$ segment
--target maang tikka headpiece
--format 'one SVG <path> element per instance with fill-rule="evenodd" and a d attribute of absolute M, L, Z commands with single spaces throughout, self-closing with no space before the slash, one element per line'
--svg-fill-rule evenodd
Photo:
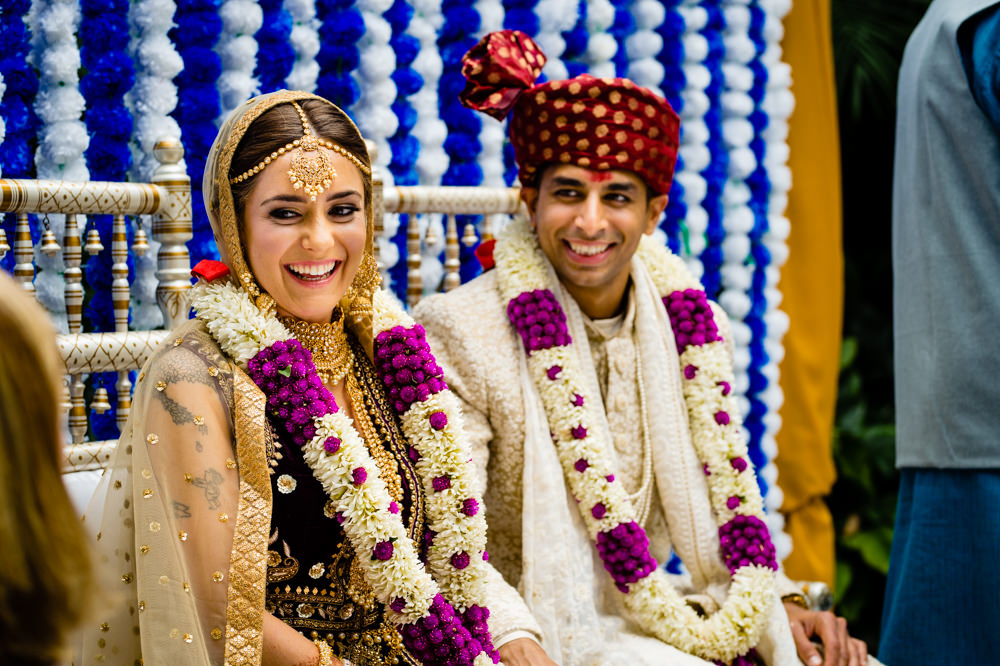
<path fill-rule="evenodd" d="M 353 154 L 341 146 L 325 139 L 317 137 L 313 134 L 304 111 L 296 101 L 290 102 L 299 115 L 303 126 L 303 136 L 273 152 L 257 165 L 229 181 L 231 185 L 247 180 L 258 173 L 284 153 L 291 151 L 292 159 L 288 174 L 294 189 L 303 189 L 311 201 L 315 201 L 318 195 L 327 189 L 334 180 L 337 174 L 329 155 L 319 148 L 324 147 L 339 153 L 351 161 L 367 176 L 372 171 Z"/>

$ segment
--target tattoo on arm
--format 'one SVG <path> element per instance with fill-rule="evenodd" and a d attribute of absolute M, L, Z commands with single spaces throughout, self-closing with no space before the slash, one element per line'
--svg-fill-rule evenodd
<path fill-rule="evenodd" d="M 173 506 L 176 518 L 187 518 L 191 517 L 190 508 L 188 505 L 181 502 L 175 500 L 173 502 Z"/>
<path fill-rule="evenodd" d="M 169 364 L 163 367 L 159 374 L 158 380 L 166 384 L 166 388 L 153 392 L 156 398 L 171 417 L 175 425 L 194 424 L 198 431 L 203 434 L 207 434 L 207 427 L 204 422 L 203 418 L 197 417 L 186 407 L 167 395 L 167 389 L 179 382 L 215 386 L 210 376 L 200 368 L 199 369 Z"/>
<path fill-rule="evenodd" d="M 203 489 L 210 509 L 218 509 L 221 505 L 220 499 L 223 476 L 217 471 L 211 468 L 206 470 L 203 476 L 192 479 L 193 485 Z"/>

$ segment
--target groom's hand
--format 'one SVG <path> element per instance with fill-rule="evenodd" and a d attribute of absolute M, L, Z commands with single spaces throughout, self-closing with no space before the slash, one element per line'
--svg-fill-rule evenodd
<path fill-rule="evenodd" d="M 537 642 L 530 638 L 518 638 L 500 647 L 498 651 L 504 666 L 557 666 L 556 662 L 552 661 Z"/>

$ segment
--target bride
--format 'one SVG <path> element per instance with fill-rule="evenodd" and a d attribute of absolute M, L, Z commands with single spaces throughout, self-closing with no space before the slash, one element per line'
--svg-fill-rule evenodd
<path fill-rule="evenodd" d="M 485 521 L 457 406 L 424 339 L 424 331 L 379 287 L 374 255 L 370 160 L 358 129 L 338 107 L 309 93 L 283 91 L 251 99 L 227 118 L 209 156 L 204 183 L 206 203 L 222 262 L 200 262 L 192 298 L 197 317 L 176 330 L 138 377 L 132 415 L 92 507 L 103 506 L 99 520 L 86 516 L 113 588 L 125 597 L 84 636 L 80 663 L 209 664 L 489 664 L 498 661 L 487 624 L 487 581 L 500 578 L 487 562 Z M 492 585 L 489 593 L 504 595 L 505 585 Z"/>

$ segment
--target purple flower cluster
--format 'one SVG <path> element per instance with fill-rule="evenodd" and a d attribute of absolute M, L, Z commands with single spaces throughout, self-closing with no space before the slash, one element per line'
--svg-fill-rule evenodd
<path fill-rule="evenodd" d="M 754 666 L 760 662 L 755 648 L 752 648 L 744 655 L 737 656 L 730 664 L 714 659 L 712 663 L 718 666 Z"/>
<path fill-rule="evenodd" d="M 557 300 L 549 289 L 523 292 L 509 302 L 507 309 L 508 316 L 515 328 L 521 336 L 525 350 L 530 357 L 531 352 L 571 344 L 571 338 L 568 332 L 565 315 Z"/>
<path fill-rule="evenodd" d="M 373 550 L 372 559 L 375 560 L 385 561 L 391 559 L 394 551 L 394 547 L 391 540 L 388 540 L 377 543 Z"/>
<path fill-rule="evenodd" d="M 490 614 L 488 608 L 475 605 L 471 605 L 463 615 L 463 623 L 474 639 L 478 640 L 483 647 L 483 651 L 492 659 L 494 663 L 499 663 L 499 655 L 493 646 L 491 637 L 487 622 Z"/>
<path fill-rule="evenodd" d="M 675 337 L 678 352 L 682 353 L 687 346 L 699 346 L 721 340 L 714 319 L 712 310 L 705 292 L 694 289 L 688 289 L 681 291 L 675 291 L 662 299 L 667 311 Z"/>
<path fill-rule="evenodd" d="M 723 558 L 731 573 L 744 566 L 757 565 L 777 570 L 775 551 L 768 529 L 764 522 L 755 516 L 738 515 L 719 528 L 720 544 Z"/>
<path fill-rule="evenodd" d="M 647 576 L 656 569 L 657 564 L 649 551 L 649 541 L 645 532 L 639 524 L 634 522 L 620 524 L 609 531 L 598 533 L 596 545 L 606 570 L 610 573 L 619 590 L 624 593 L 628 592 L 627 584 L 636 582 Z"/>
<path fill-rule="evenodd" d="M 283 423 L 293 442 L 302 447 L 317 433 L 312 419 L 336 412 L 338 408 L 332 394 L 325 387 L 314 366 L 311 353 L 294 338 L 284 341 L 279 341 L 262 350 L 248 362 L 249 375 L 267 397 L 267 409 L 268 415 Z"/>
<path fill-rule="evenodd" d="M 499 655 L 493 650 L 489 640 L 485 643 L 471 633 L 463 624 L 463 619 L 445 599 L 441 594 L 437 594 L 432 602 L 428 614 L 416 622 L 400 628 L 405 646 L 422 664 L 443 663 L 461 665 L 471 665 L 478 654 L 486 649 L 495 663 L 499 662 Z M 489 636 L 487 628 L 486 632 L 487 640 Z"/>
<path fill-rule="evenodd" d="M 399 326 L 379 334 L 375 341 L 375 364 L 387 390 L 390 399 L 397 413 L 404 414 L 414 402 L 425 402 L 430 396 L 447 388 L 443 378 L 442 370 L 431 353 L 426 340 L 424 328 L 418 324 L 409 329 Z M 436 422 L 440 423 L 440 419 L 435 419 L 432 423 Z"/>

